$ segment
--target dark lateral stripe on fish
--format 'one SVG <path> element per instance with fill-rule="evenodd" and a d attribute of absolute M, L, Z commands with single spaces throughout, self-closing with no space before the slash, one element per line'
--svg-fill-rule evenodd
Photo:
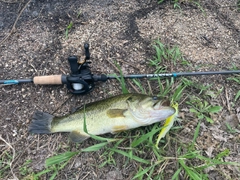
<path fill-rule="evenodd" d="M 35 112 L 33 116 L 33 120 L 29 127 L 28 131 L 31 133 L 43 134 L 47 134 L 51 133 L 51 123 L 54 117 L 53 115 L 46 113 L 38 111 L 36 112 Z"/>

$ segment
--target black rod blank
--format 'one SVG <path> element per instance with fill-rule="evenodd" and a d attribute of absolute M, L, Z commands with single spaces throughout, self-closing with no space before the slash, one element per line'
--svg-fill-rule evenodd
<path fill-rule="evenodd" d="M 124 78 L 131 78 L 129 79 L 138 78 L 148 78 L 161 77 L 165 78 L 169 77 L 173 77 L 176 78 L 182 76 L 191 76 L 208 75 L 216 75 L 221 74 L 219 75 L 234 74 L 239 74 L 240 72 L 240 70 L 234 70 L 232 71 L 215 71 L 197 72 L 179 72 L 171 73 L 153 74 L 133 74 L 120 76 L 118 75 L 106 75 L 107 79 L 114 79 L 123 77 Z M 0 84 L 10 85 L 14 84 L 27 83 L 33 83 L 33 78 L 29 79 L 20 79 L 4 80 L 0 80 Z"/>
<path fill-rule="evenodd" d="M 163 77 L 174 77 L 187 76 L 191 76 L 208 75 L 215 75 L 220 74 L 224 75 L 229 74 L 236 74 L 240 73 L 240 70 L 235 70 L 233 71 L 214 71 L 198 72 L 181 72 L 171 73 L 155 74 L 137 74 L 127 75 L 123 75 L 123 78 L 146 78 Z M 121 76 L 107 75 L 108 79 L 112 79 L 121 78 Z"/>

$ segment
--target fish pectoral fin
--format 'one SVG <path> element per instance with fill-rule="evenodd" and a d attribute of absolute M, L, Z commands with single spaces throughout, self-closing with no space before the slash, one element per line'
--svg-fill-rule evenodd
<path fill-rule="evenodd" d="M 109 109 L 109 111 L 108 109 L 106 113 L 109 118 L 126 117 L 124 116 L 124 112 L 128 109 Z"/>
<path fill-rule="evenodd" d="M 72 131 L 69 136 L 72 142 L 79 143 L 80 143 L 89 138 L 90 137 L 86 134 L 81 134 L 79 131 L 75 130 L 77 131 Z"/>
<path fill-rule="evenodd" d="M 128 130 L 128 126 L 126 125 L 120 125 L 116 126 L 113 126 L 112 131 L 112 132 L 110 133 L 115 134 L 119 132 L 123 132 L 122 131 Z"/>

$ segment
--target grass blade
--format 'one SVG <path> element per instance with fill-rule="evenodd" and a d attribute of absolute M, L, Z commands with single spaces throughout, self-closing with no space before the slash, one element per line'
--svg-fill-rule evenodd
<path fill-rule="evenodd" d="M 142 93 L 142 94 L 146 94 L 146 92 L 141 84 L 139 80 L 135 79 L 133 79 L 133 82 L 138 86 Z"/>
<path fill-rule="evenodd" d="M 179 162 L 184 169 L 185 171 L 191 179 L 198 180 L 202 180 L 202 179 L 199 173 L 193 170 L 191 170 L 193 169 L 189 167 L 185 164 L 184 160 L 180 159 L 179 158 Z"/>
<path fill-rule="evenodd" d="M 58 171 L 56 169 L 49 179 L 50 180 L 54 180 L 54 179 L 58 173 Z"/>
<path fill-rule="evenodd" d="M 122 93 L 125 94 L 129 93 L 127 87 L 126 86 L 125 79 L 124 79 L 122 71 L 119 65 L 115 62 L 115 64 L 119 70 L 120 74 L 120 78 L 118 78 L 115 74 L 116 79 L 120 82 L 122 89 Z"/>
<path fill-rule="evenodd" d="M 38 179 L 38 177 L 40 177 L 42 175 L 47 173 L 51 171 L 50 169 L 45 169 L 47 170 L 44 170 L 38 173 L 33 175 L 34 179 Z"/>
<path fill-rule="evenodd" d="M 97 144 L 94 145 L 81 150 L 83 152 L 88 152 L 97 151 L 102 148 L 108 144 L 108 142 L 105 142 Z"/>
<path fill-rule="evenodd" d="M 149 167 L 145 169 L 144 170 L 141 166 L 140 168 L 142 169 L 138 171 L 138 173 L 131 179 L 133 180 L 137 178 L 141 177 L 148 172 L 152 167 L 151 165 L 150 167 Z M 142 179 L 143 178 L 141 178 L 141 179 Z"/>
<path fill-rule="evenodd" d="M 160 128 L 158 128 L 154 129 L 146 134 L 141 136 L 140 138 L 136 139 L 131 143 L 131 147 L 135 148 L 136 147 L 140 144 L 145 141 L 150 137 L 151 137 L 159 131 L 160 131 L 162 127 Z"/>
<path fill-rule="evenodd" d="M 54 165 L 58 165 L 66 161 L 68 161 L 75 155 L 79 153 L 78 151 L 76 152 L 72 152 L 68 151 L 66 152 L 55 156 L 49 157 L 51 158 L 46 159 L 46 166 L 48 167 Z"/>
<path fill-rule="evenodd" d="M 180 84 L 174 92 L 173 97 L 172 95 L 172 100 L 175 101 L 179 101 L 182 95 L 183 90 L 187 87 L 186 86 L 182 86 L 182 84 Z"/>
<path fill-rule="evenodd" d="M 172 177 L 172 180 L 178 179 L 178 176 L 182 170 L 182 168 L 179 168 L 174 174 Z"/>
<path fill-rule="evenodd" d="M 240 96 L 240 90 L 239 90 L 234 99 L 235 102 Z"/>
<path fill-rule="evenodd" d="M 212 106 L 208 108 L 208 111 L 211 113 L 215 113 L 219 112 L 222 108 L 221 106 Z"/>
<path fill-rule="evenodd" d="M 109 149 L 117 153 L 127 157 L 141 163 L 148 164 L 150 164 L 150 161 L 143 159 L 137 156 L 133 155 L 130 156 L 127 152 L 117 149 L 111 149 L 113 148 Z"/>

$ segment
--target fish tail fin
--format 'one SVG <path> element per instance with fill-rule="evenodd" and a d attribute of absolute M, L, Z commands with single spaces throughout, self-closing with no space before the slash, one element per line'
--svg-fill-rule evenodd
<path fill-rule="evenodd" d="M 31 133 L 42 134 L 47 134 L 51 133 L 51 124 L 54 117 L 53 115 L 46 113 L 38 111 L 34 113 L 32 122 L 29 127 L 28 131 Z"/>

